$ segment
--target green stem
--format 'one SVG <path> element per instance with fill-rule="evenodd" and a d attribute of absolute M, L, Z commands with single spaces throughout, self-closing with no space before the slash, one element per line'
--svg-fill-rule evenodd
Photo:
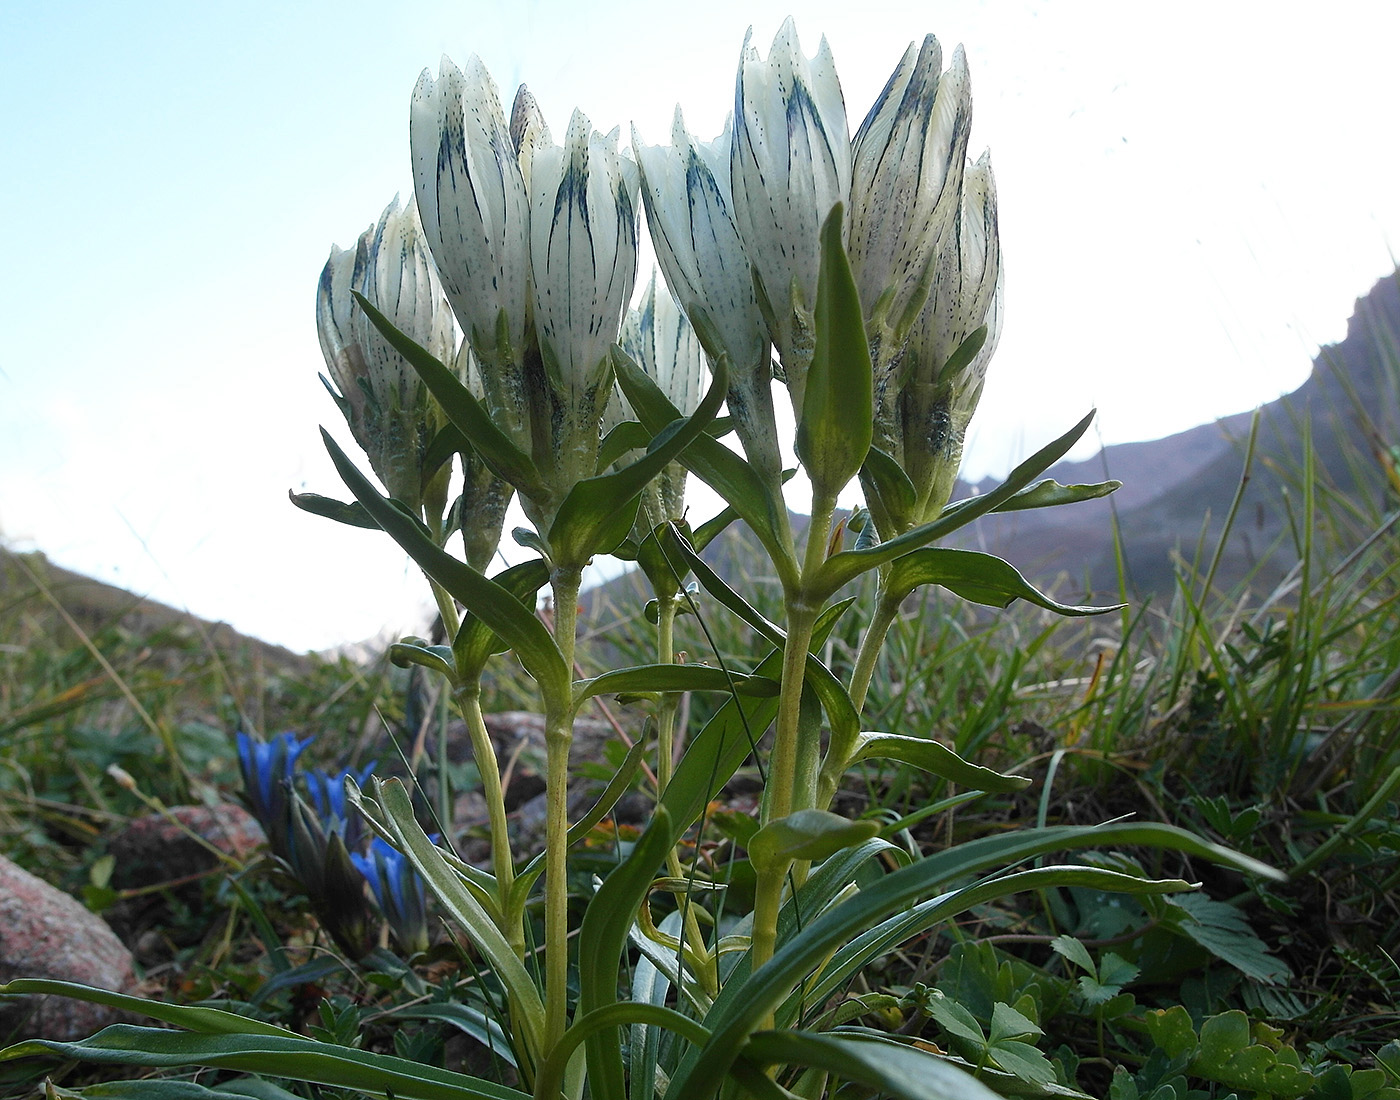
<path fill-rule="evenodd" d="M 508 899 L 514 879 L 514 867 L 499 767 L 494 748 L 486 728 L 480 702 L 480 682 L 479 678 L 455 692 L 455 700 L 466 725 L 481 782 L 483 798 L 488 810 L 493 871 L 499 908 L 504 916 L 510 913 Z M 523 914 L 517 914 L 508 927 L 500 929 L 519 957 L 524 958 L 526 947 L 523 924 Z"/>
<path fill-rule="evenodd" d="M 799 753 L 798 743 L 800 707 L 807 655 L 817 616 L 816 609 L 793 598 L 787 602 L 787 638 L 784 654 L 781 690 L 773 750 L 769 757 L 768 785 L 761 816 L 764 825 L 793 813 Z M 788 865 L 776 864 L 766 867 L 757 874 L 751 955 L 755 971 L 771 958 L 776 946 L 778 916 Z"/>
<path fill-rule="evenodd" d="M 572 740 L 573 706 L 570 698 L 552 700 L 547 704 L 545 730 L 547 754 L 545 908 L 545 1052 L 551 1051 L 563 1035 L 567 1022 L 568 978 L 568 926 L 567 857 L 569 754 Z M 581 566 L 556 566 L 551 577 L 554 606 L 554 634 L 566 669 L 573 669 Z"/>
<path fill-rule="evenodd" d="M 861 642 L 852 673 L 850 696 L 857 712 L 861 711 L 888 632 L 898 615 L 901 601 L 891 597 L 882 584 L 878 591 L 876 605 Z M 855 744 L 838 743 L 833 737 L 821 767 L 814 807 L 820 809 L 828 809 L 849 764 Z"/>
<path fill-rule="evenodd" d="M 876 605 L 861 642 L 852 673 L 850 695 L 857 712 L 862 709 L 887 633 L 898 615 L 901 600 L 893 599 L 882 582 L 877 592 Z"/>
<path fill-rule="evenodd" d="M 451 833 L 453 821 L 453 804 L 449 770 L 448 735 L 447 721 L 440 720 L 438 731 L 437 767 L 438 775 L 438 822 L 444 833 Z M 428 578 L 444 628 L 447 643 L 452 644 L 460 628 L 460 620 L 454 599 L 449 592 L 432 578 Z M 445 712 L 440 715 L 440 719 L 446 718 Z"/>
<path fill-rule="evenodd" d="M 769 760 L 768 780 L 761 818 L 764 825 L 793 813 L 799 751 L 798 741 L 801 698 L 808 652 L 817 616 L 817 608 L 793 598 L 787 604 L 787 638 L 784 652 L 779 703 L 773 747 Z"/>
<path fill-rule="evenodd" d="M 784 653 L 779 706 L 768 773 L 768 786 L 761 817 L 762 825 L 790 816 L 800 798 L 801 805 L 811 806 L 816 796 L 815 773 L 804 779 L 804 786 L 813 788 L 797 792 L 800 754 L 800 713 L 807 657 L 820 608 L 808 595 L 808 585 L 826 559 L 827 544 L 835 508 L 835 494 L 815 485 L 801 578 L 796 589 L 784 594 L 787 637 Z M 776 946 L 777 922 L 788 866 L 780 863 L 765 868 L 757 874 L 751 957 L 754 971 L 771 958 Z"/>

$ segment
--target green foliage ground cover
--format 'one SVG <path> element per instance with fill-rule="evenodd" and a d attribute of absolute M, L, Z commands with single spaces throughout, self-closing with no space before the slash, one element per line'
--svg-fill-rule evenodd
<path fill-rule="evenodd" d="M 933 736 L 970 760 L 1036 780 L 1024 793 L 969 797 L 921 772 L 886 761 L 858 766 L 837 798 L 844 814 L 877 822 L 881 835 L 916 858 L 960 840 L 995 835 L 1012 824 L 1092 824 L 1123 817 L 1175 823 L 1289 872 L 1287 883 L 1260 883 L 1178 855 L 1138 856 L 1148 874 L 1204 883 L 1202 892 L 1128 898 L 1090 886 L 1028 891 L 975 908 L 954 923 L 895 947 L 802 1006 L 828 1025 L 862 1025 L 948 1053 L 1007 1096 L 1075 1089 L 1120 1100 L 1242 1096 L 1389 1098 L 1400 1085 L 1400 970 L 1394 956 L 1400 917 L 1400 727 L 1395 669 L 1400 668 L 1400 567 L 1385 493 L 1362 508 L 1321 509 L 1309 489 L 1318 472 L 1300 484 L 1293 579 L 1272 593 L 1216 592 L 1210 583 L 1211 546 L 1182 561 L 1172 596 L 1131 605 L 1117 620 L 1063 621 L 1031 608 L 991 621 L 939 595 L 904 608 L 871 686 L 866 725 Z M 42 562 L 7 555 L 0 703 L 6 750 L 0 776 L 0 828 L 6 855 L 103 909 L 122 900 L 103 885 L 105 840 L 128 819 L 162 806 L 235 797 L 232 730 L 253 727 L 321 734 L 313 750 L 330 767 L 384 760 L 383 774 L 403 774 L 417 736 L 439 711 L 419 680 L 387 663 L 313 660 L 278 670 L 250 652 L 220 651 L 186 628 L 140 634 L 97 619 L 85 630 L 45 582 Z M 462 1009 L 461 991 L 492 983 L 450 939 L 409 964 L 384 949 L 368 972 L 345 965 L 327 946 L 303 904 L 266 860 L 208 875 L 200 902 L 169 908 L 164 951 L 147 975 L 172 1001 L 217 1003 L 322 1040 L 451 1068 L 501 1057 L 478 1041 L 493 1033 L 490 1017 Z M 749 808 L 742 771 L 693 845 L 737 897 L 752 886 L 739 851 Z M 701 600 L 676 643 L 702 659 L 754 651 L 747 627 Z M 626 850 L 635 831 L 609 817 L 575 850 L 575 890 Z M 7 1067 L 10 1095 L 26 1095 L 41 1073 L 77 1088 L 102 1074 L 30 1059 Z M 590 626 L 616 636 L 615 617 L 642 615 L 616 590 L 594 604 Z M 492 707 L 526 706 L 507 675 L 487 688 Z M 823 652 L 836 671 L 856 656 L 838 627 Z M 602 779 L 627 751 L 621 742 L 587 766 Z M 1110 859 L 1107 870 L 1134 870 L 1127 856 Z"/>

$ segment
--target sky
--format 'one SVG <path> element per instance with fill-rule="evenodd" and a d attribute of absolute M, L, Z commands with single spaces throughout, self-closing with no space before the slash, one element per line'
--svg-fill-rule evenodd
<path fill-rule="evenodd" d="M 806 54 L 827 35 L 841 78 L 853 133 L 907 44 L 930 32 L 967 50 L 974 96 L 972 155 L 989 146 L 997 179 L 1006 281 L 1005 327 L 970 438 L 966 474 L 1000 474 L 1096 406 L 1100 417 L 1077 457 L 1103 444 L 1155 438 L 1268 401 L 1302 383 L 1319 346 L 1341 339 L 1355 300 L 1393 269 L 1400 232 L 1400 143 L 1393 141 L 1393 43 L 1400 39 L 1400 6 L 1389 2 L 1313 4 L 1304 21 L 1267 2 L 1142 4 L 1018 0 L 785 4 L 715 0 L 702 6 L 541 0 L 429 2 L 0 2 L 0 201 L 10 213 L 0 267 L 0 539 L 15 550 L 41 549 L 58 563 L 301 651 L 422 627 L 423 583 L 385 536 L 341 527 L 292 508 L 287 490 L 346 496 L 319 443 L 318 423 L 353 444 L 316 375 L 325 370 L 314 327 L 314 287 L 331 245 L 350 246 L 395 194 L 410 195 L 407 108 L 419 72 L 478 53 L 509 100 L 518 82 L 530 85 L 558 139 L 576 106 L 602 131 L 635 122 L 646 142 L 665 142 L 677 101 L 698 137 L 716 135 L 732 105 L 735 69 L 746 28 L 764 56 L 785 14 L 794 14 Z"/>

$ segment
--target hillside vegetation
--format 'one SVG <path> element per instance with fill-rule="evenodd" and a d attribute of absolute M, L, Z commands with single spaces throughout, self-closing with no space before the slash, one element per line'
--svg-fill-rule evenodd
<path fill-rule="evenodd" d="M 1235 1096 L 1394 1100 L 1400 1090 L 1400 555 L 1396 551 L 1400 288 L 1388 279 L 1360 303 L 1346 342 L 1324 352 L 1303 389 L 1260 413 L 1050 471 L 1065 484 L 1119 475 L 1127 482 L 1114 514 L 1101 502 L 983 521 L 978 537 L 1032 575 L 1128 601 L 1117 616 L 1066 621 L 1021 604 L 994 621 L 941 594 L 904 608 L 865 702 L 865 726 L 932 737 L 979 764 L 1035 780 L 1024 792 L 971 797 L 924 773 L 883 763 L 858 769 L 837 796 L 844 813 L 878 822 L 880 835 L 915 857 L 1016 825 L 1098 824 L 1127 816 L 1179 825 L 1288 873 L 1287 882 L 1269 883 L 1175 854 L 1102 856 L 1103 862 L 1203 884 L 1201 892 L 1127 898 L 1079 887 L 1027 892 L 982 907 L 877 959 L 822 1005 L 809 1006 L 958 1055 L 1004 1095 L 1220 1100 Z M 339 958 L 308 905 L 266 856 L 235 872 L 211 869 L 195 896 L 158 882 L 130 891 L 111 888 L 108 844 L 132 818 L 170 806 L 238 799 L 235 733 L 316 735 L 305 759 L 323 767 L 403 775 L 432 741 L 460 736 L 425 678 L 382 660 L 365 664 L 292 655 L 55 569 L 39 556 L 4 553 L 0 570 L 0 852 L 106 913 L 138 894 L 168 902 L 148 913 L 143 960 L 150 986 L 173 1001 L 218 1003 L 330 1042 L 451 1068 L 491 1063 L 485 1020 L 458 1010 L 479 961 L 434 924 L 434 946 L 411 962 L 382 948 L 370 970 Z M 702 598 L 678 628 L 677 648 L 699 663 L 750 662 L 760 641 L 722 608 Z M 573 849 L 579 896 L 637 836 L 626 807 L 650 804 L 655 777 L 638 770 L 630 794 Z M 725 790 L 691 852 L 733 853 L 763 779 L 751 761 Z M 643 622 L 642 601 L 624 582 L 594 594 L 583 631 L 626 655 L 624 638 Z M 615 775 L 643 724 L 611 697 L 598 712 L 617 732 L 594 759 L 575 762 L 601 786 Z M 29 1058 L 5 1064 L 0 1091 L 30 1096 L 41 1074 L 80 1090 L 104 1071 Z M 527 676 L 504 665 L 487 687 L 488 710 L 530 709 L 534 696 Z M 449 770 L 466 851 L 483 832 L 470 813 L 475 771 L 463 751 Z M 824 646 L 825 663 L 840 674 L 853 662 L 855 641 L 838 627 Z M 724 569 L 742 574 L 746 557 L 740 539 L 715 544 Z M 750 888 L 739 861 L 724 884 L 736 895 Z M 502 764 L 528 772 L 531 755 L 506 748 Z M 424 807 L 438 803 L 437 777 L 421 775 Z M 280 1094 L 354 1097 L 349 1088 Z M 511 828 L 525 830 L 525 801 L 514 807 Z"/>

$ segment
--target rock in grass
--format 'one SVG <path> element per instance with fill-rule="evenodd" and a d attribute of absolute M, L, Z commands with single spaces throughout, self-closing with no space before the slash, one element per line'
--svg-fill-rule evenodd
<path fill-rule="evenodd" d="M 135 992 L 137 982 L 131 954 L 103 920 L 73 898 L 0 856 L 0 983 L 22 976 L 66 980 L 127 993 Z M 43 1038 L 61 1041 L 78 1040 L 123 1017 L 113 1009 L 64 998 L 47 996 L 18 998 L 0 1003 L 0 1036 L 9 1041 L 24 1038 Z"/>
<path fill-rule="evenodd" d="M 210 904 L 221 875 L 219 852 L 245 863 L 265 841 L 263 830 L 249 812 L 230 802 L 211 806 L 179 806 L 130 821 L 108 840 L 107 851 L 114 861 L 110 885 L 118 891 L 133 891 L 102 912 L 108 924 L 126 944 L 134 949 L 142 966 L 150 967 L 169 959 L 176 949 L 199 941 L 221 912 Z"/>

